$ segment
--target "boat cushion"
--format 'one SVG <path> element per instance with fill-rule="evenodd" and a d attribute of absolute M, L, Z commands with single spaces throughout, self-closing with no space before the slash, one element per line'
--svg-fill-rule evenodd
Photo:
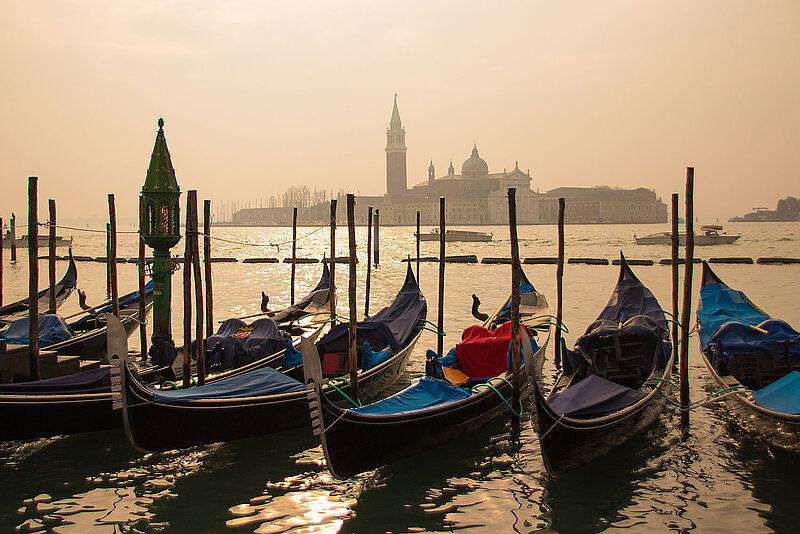
<path fill-rule="evenodd" d="M 0 384 L 0 393 L 13 394 L 69 394 L 99 392 L 110 391 L 110 376 L 108 367 L 97 368 L 52 378 L 16 383 Z"/>
<path fill-rule="evenodd" d="M 697 317 L 700 324 L 699 333 L 702 349 L 706 348 L 710 339 L 724 324 L 732 321 L 741 323 L 745 325 L 757 325 L 771 318 L 758 310 L 741 291 L 734 290 L 723 283 L 710 283 L 702 286 L 700 292 L 700 300 L 698 304 Z"/>
<path fill-rule="evenodd" d="M 634 404 L 647 396 L 644 392 L 625 387 L 605 379 L 597 375 L 589 375 L 586 379 L 560 392 L 553 395 L 547 401 L 549 406 L 558 413 L 569 416 L 584 415 L 594 415 L 613 412 Z"/>
<path fill-rule="evenodd" d="M 358 408 L 350 409 L 354 412 L 364 414 L 401 414 L 435 406 L 440 406 L 461 400 L 470 396 L 470 390 L 453 386 L 444 381 L 427 376 L 413 380 L 407 388 L 383 400 Z"/>
<path fill-rule="evenodd" d="M 154 401 L 169 404 L 197 400 L 230 399 L 272 395 L 303 391 L 306 389 L 303 383 L 272 368 L 267 367 L 250 371 L 211 383 L 187 389 L 169 390 L 162 390 L 150 388 L 154 396 Z"/>
<path fill-rule="evenodd" d="M 492 331 L 480 325 L 473 325 L 464 330 L 461 342 L 456 345 L 456 353 L 458 360 L 457 368 L 473 380 L 485 379 L 504 375 L 509 367 L 511 334 L 511 323 L 507 321 Z M 526 338 L 531 339 L 533 335 L 524 325 L 520 325 L 520 333 L 521 343 Z M 536 351 L 535 341 L 531 340 L 534 351 Z M 520 360 L 523 363 L 521 355 Z"/>
<path fill-rule="evenodd" d="M 796 415 L 800 413 L 800 373 L 795 370 L 764 388 L 753 392 L 753 397 L 756 404 L 761 407 L 779 413 Z"/>
<path fill-rule="evenodd" d="M 38 317 L 39 328 L 38 333 L 39 347 L 42 348 L 70 339 L 74 334 L 70 328 L 61 316 L 53 314 L 45 314 Z M 29 344 L 29 331 L 30 325 L 28 316 L 12 322 L 9 326 L 0 336 L 10 344 Z"/>

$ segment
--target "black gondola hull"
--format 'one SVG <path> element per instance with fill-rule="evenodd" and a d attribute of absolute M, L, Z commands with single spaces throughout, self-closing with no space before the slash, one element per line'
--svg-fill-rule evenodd
<path fill-rule="evenodd" d="M 219 401 L 209 400 L 179 404 L 169 404 L 153 402 L 151 393 L 138 382 L 126 367 L 127 429 L 130 440 L 140 448 L 150 451 L 164 451 L 258 436 L 295 428 L 311 427 L 306 394 L 303 390 L 295 393 Z M 419 335 L 418 333 L 405 349 L 389 361 L 360 375 L 358 383 L 360 397 L 368 398 L 395 381 L 404 370 Z M 351 389 L 345 386 L 339 388 L 349 394 Z"/>
<path fill-rule="evenodd" d="M 352 412 L 342 413 L 325 395 L 320 395 L 325 430 L 323 445 L 329 469 L 336 478 L 343 479 L 431 449 L 443 443 L 469 434 L 500 417 L 512 417 L 509 409 L 500 397 L 511 405 L 512 389 L 508 383 L 496 383 L 497 393 L 488 389 L 452 406 L 418 413 L 411 416 L 398 415 L 394 417 L 371 417 Z M 525 387 L 520 394 L 523 399 L 527 391 Z"/>
<path fill-rule="evenodd" d="M 90 395 L 75 395 L 68 399 L 61 396 L 10 396 L 0 395 L 0 419 L 3 423 L 0 427 L 0 441 L 49 437 L 59 435 L 87 432 L 117 428 L 121 427 L 121 417 L 119 411 L 112 411 L 110 392 Z"/>
<path fill-rule="evenodd" d="M 600 423 L 590 420 L 583 420 L 562 417 L 551 409 L 547 403 L 543 393 L 536 387 L 533 394 L 535 399 L 535 417 L 534 424 L 538 433 L 541 453 L 547 472 L 554 477 L 586 464 L 604 455 L 623 444 L 636 434 L 654 423 L 664 408 L 664 400 L 660 395 L 656 395 L 649 401 L 630 408 L 613 420 Z"/>

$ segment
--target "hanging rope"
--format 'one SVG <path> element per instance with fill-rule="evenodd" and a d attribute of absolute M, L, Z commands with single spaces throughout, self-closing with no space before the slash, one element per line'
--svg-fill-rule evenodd
<path fill-rule="evenodd" d="M 84 228 L 68 226 L 59 224 L 53 225 L 48 221 L 46 222 L 39 222 L 38 225 L 42 227 L 54 227 L 58 229 L 66 229 L 76 231 L 94 233 L 101 233 L 106 234 L 108 230 L 102 229 Z M 138 230 L 132 231 L 122 231 L 118 230 L 116 234 L 137 234 L 140 232 Z"/>
<path fill-rule="evenodd" d="M 491 384 L 491 380 L 499 379 L 507 384 L 513 388 L 513 386 L 509 381 L 502 377 L 495 377 L 485 382 L 476 385 L 472 387 L 471 392 L 476 393 L 481 386 L 487 387 L 496 393 L 513 415 L 518 418 L 521 417 L 521 414 L 515 411 L 513 408 L 499 391 Z"/>
<path fill-rule="evenodd" d="M 344 391 L 337 386 L 335 382 L 346 384 L 348 387 L 352 387 L 348 379 L 342 377 L 338 377 L 331 380 L 327 383 L 337 391 L 355 407 L 361 407 L 362 405 L 359 399 L 358 404 L 350 398 Z"/>
<path fill-rule="evenodd" d="M 698 401 L 694 402 L 690 401 L 688 405 L 682 405 L 675 402 L 670 399 L 662 392 L 660 388 L 658 390 L 662 397 L 670 404 L 682 410 L 692 410 L 721 399 L 734 393 L 748 389 L 742 385 L 736 385 L 719 390 L 710 394 L 706 397 Z M 668 379 L 655 378 L 655 380 L 669 384 L 678 390 L 680 390 L 680 385 Z"/>

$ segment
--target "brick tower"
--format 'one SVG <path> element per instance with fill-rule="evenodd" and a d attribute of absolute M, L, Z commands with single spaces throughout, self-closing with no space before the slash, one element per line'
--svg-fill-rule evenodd
<path fill-rule="evenodd" d="M 397 96 L 395 93 L 394 105 L 387 134 L 386 157 L 386 167 L 387 195 L 390 197 L 405 193 L 407 189 L 406 149 L 405 140 L 405 130 L 402 125 L 397 105 Z"/>

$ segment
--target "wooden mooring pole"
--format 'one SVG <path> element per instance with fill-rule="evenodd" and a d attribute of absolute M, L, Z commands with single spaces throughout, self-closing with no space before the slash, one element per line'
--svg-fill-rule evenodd
<path fill-rule="evenodd" d="M 444 331 L 444 293 L 445 271 L 445 207 L 445 197 L 441 196 L 439 205 L 440 219 L 440 239 L 438 293 L 438 310 L 437 333 L 437 351 L 438 357 L 443 357 L 443 338 L 442 334 Z"/>
<path fill-rule="evenodd" d="M 111 245 L 111 234 L 110 223 L 106 223 L 106 277 L 107 297 L 110 301 L 112 295 L 111 294 L 111 269 L 109 260 L 111 252 L 110 253 Z"/>
<path fill-rule="evenodd" d="M 203 289 L 199 248 L 199 224 L 197 196 L 196 190 L 191 190 L 187 192 L 187 197 L 191 205 L 190 207 L 192 219 L 191 222 L 192 226 L 190 232 L 187 226 L 187 239 L 191 240 L 192 254 L 192 269 L 194 278 L 195 298 L 195 325 L 196 341 L 194 351 L 197 369 L 198 385 L 203 385 L 205 382 L 205 365 L 204 322 Z"/>
<path fill-rule="evenodd" d="M 337 199 L 331 199 L 330 204 L 330 255 L 331 253 L 329 264 L 330 279 L 329 290 L 329 298 L 331 321 L 331 328 L 336 324 L 336 299 L 335 294 L 336 290 L 335 285 L 335 246 L 336 220 Z"/>
<path fill-rule="evenodd" d="M 374 227 L 374 263 L 376 267 L 379 265 L 379 240 L 380 218 L 380 213 L 379 209 L 375 209 Z"/>
<path fill-rule="evenodd" d="M 205 337 L 207 338 L 214 334 L 213 305 L 213 290 L 212 277 L 211 254 L 211 228 L 212 224 L 211 217 L 211 200 L 207 199 L 204 202 L 204 263 L 205 285 L 206 323 L 206 332 Z M 200 333 L 197 337 L 201 337 Z"/>
<path fill-rule="evenodd" d="M 369 317 L 370 290 L 371 288 L 371 251 L 373 211 L 373 206 L 368 206 L 367 241 L 366 257 L 367 261 L 366 270 L 365 304 L 365 309 L 364 313 L 365 319 Z"/>
<path fill-rule="evenodd" d="M 679 198 L 678 193 L 673 193 L 671 198 L 672 228 L 671 244 L 672 294 L 672 317 L 673 321 L 671 330 L 672 334 L 673 350 L 674 357 L 677 364 L 679 351 L 679 323 L 680 319 L 679 300 Z"/>
<path fill-rule="evenodd" d="M 38 177 L 29 177 L 28 188 L 28 241 L 29 275 L 29 364 L 30 376 L 34 379 L 41 379 L 39 355 L 38 324 L 38 280 L 39 276 L 38 265 L 38 194 L 37 187 Z"/>
<path fill-rule="evenodd" d="M 688 435 L 689 427 L 689 411 L 688 354 L 688 344 L 692 296 L 692 283 L 694 264 L 693 260 L 694 246 L 693 219 L 693 205 L 694 168 L 687 166 L 685 202 L 685 221 L 686 229 L 685 258 L 683 303 L 680 323 L 681 324 L 680 359 L 679 365 L 680 371 L 680 405 L 686 408 L 681 408 L 681 426 L 684 436 Z"/>
<path fill-rule="evenodd" d="M 140 350 L 141 361 L 146 361 L 148 348 L 147 337 L 146 304 L 145 293 L 145 244 L 144 239 L 141 234 L 138 234 L 139 247 L 138 248 L 138 273 L 139 307 L 139 312 Z"/>
<path fill-rule="evenodd" d="M 55 290 L 56 282 L 56 203 L 54 199 L 48 199 L 49 215 L 49 247 L 48 264 L 49 286 L 49 309 L 48 313 L 55 314 L 57 307 Z"/>
<path fill-rule="evenodd" d="M 292 252 L 291 275 L 290 300 L 290 304 L 294 306 L 295 300 L 295 288 L 296 266 L 297 233 L 297 225 L 298 207 L 293 207 L 292 228 Z"/>
<path fill-rule="evenodd" d="M 511 305 L 510 309 L 511 327 L 512 384 L 513 388 L 512 395 L 512 405 L 513 409 L 512 420 L 515 429 L 518 429 L 519 419 L 516 414 L 521 414 L 520 389 L 520 319 L 519 311 L 520 303 L 520 263 L 517 230 L 515 188 L 507 189 L 508 203 L 509 228 L 511 245 Z"/>
<path fill-rule="evenodd" d="M 561 349 L 562 341 L 562 331 L 563 289 L 564 257 L 565 254 L 564 239 L 565 199 L 565 198 L 559 196 L 558 203 L 558 253 L 556 279 L 557 291 L 557 303 L 555 333 L 555 364 L 557 369 L 561 369 L 562 359 Z"/>
<path fill-rule="evenodd" d="M 108 194 L 109 218 L 109 248 L 107 257 L 107 261 L 109 276 L 109 282 L 111 290 L 112 312 L 116 317 L 120 316 L 118 287 L 117 278 L 116 252 L 117 248 L 116 224 L 115 201 L 114 194 Z"/>
<path fill-rule="evenodd" d="M 420 229 L 421 215 L 419 209 L 416 213 L 416 273 L 417 283 L 420 284 L 420 257 L 421 249 L 420 245 L 421 241 Z"/>
<path fill-rule="evenodd" d="M 183 283 L 183 333 L 184 337 L 183 356 L 183 388 L 187 388 L 191 387 L 191 356 L 192 326 L 192 301 L 191 297 L 192 263 L 192 250 L 190 234 L 192 227 L 191 223 L 192 217 L 190 200 L 192 191 L 187 191 L 187 201 L 184 242 Z"/>
<path fill-rule="evenodd" d="M 350 380 L 351 384 L 352 398 L 355 403 L 358 403 L 358 373 L 357 350 L 356 342 L 357 338 L 356 321 L 356 279 L 357 275 L 356 268 L 356 244 L 354 211 L 355 207 L 355 199 L 353 194 L 347 194 L 347 217 L 349 241 L 349 322 L 348 335 Z"/>
<path fill-rule="evenodd" d="M 16 218 L 13 212 L 10 221 L 10 249 L 11 247 L 10 255 L 10 260 L 13 264 L 17 261 L 16 240 Z"/>

